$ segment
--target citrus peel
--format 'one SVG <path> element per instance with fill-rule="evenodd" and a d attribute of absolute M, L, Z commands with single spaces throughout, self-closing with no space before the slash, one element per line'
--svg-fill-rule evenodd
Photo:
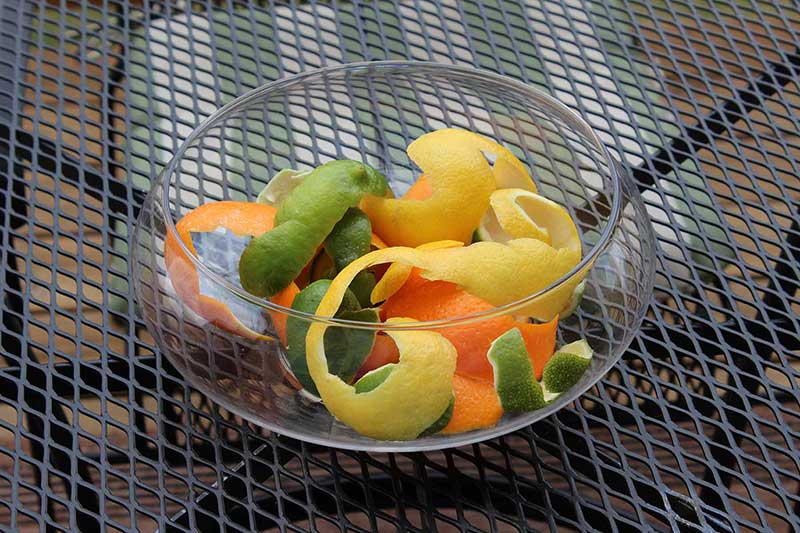
<path fill-rule="evenodd" d="M 521 331 L 531 362 L 538 376 L 553 353 L 556 340 L 557 317 L 545 324 L 534 324 L 516 321 L 510 315 L 502 315 L 464 324 L 457 324 L 436 329 L 455 345 L 458 355 L 457 374 L 488 381 L 493 380 L 493 369 L 486 357 L 492 341 L 514 327 Z M 442 320 L 493 310 L 493 305 L 465 291 L 452 283 L 441 281 L 428 281 L 420 277 L 415 269 L 401 289 L 383 304 L 381 311 L 384 318 L 399 316 L 407 317 L 422 321 Z"/>
<path fill-rule="evenodd" d="M 515 201 L 515 192 L 520 189 L 504 189 L 493 192 L 490 198 L 490 208 L 484 216 L 478 229 L 478 234 L 483 241 L 504 242 L 511 239 L 528 237 L 537 239 L 551 245 L 552 241 L 548 230 L 538 225 Z"/>
<path fill-rule="evenodd" d="M 389 246 L 378 236 L 373 232 L 370 240 L 371 249 L 383 249 Z"/>
<path fill-rule="evenodd" d="M 334 268 L 334 274 L 359 257 L 370 251 L 372 244 L 371 224 L 369 218 L 359 208 L 349 208 L 344 215 L 335 225 L 325 240 L 325 250 L 332 260 Z M 371 292 L 376 284 L 374 273 L 367 271 L 362 271 L 356 276 L 351 284 L 350 288 L 356 296 L 363 307 L 369 307 Z"/>
<path fill-rule="evenodd" d="M 361 434 L 377 439 L 392 440 L 414 439 L 440 417 L 447 407 L 452 395 L 452 380 L 455 370 L 457 353 L 452 344 L 440 334 L 434 331 L 408 330 L 386 331 L 396 344 L 400 355 L 391 373 L 381 384 L 371 391 L 358 394 L 355 388 L 329 372 L 324 343 L 324 333 L 331 326 L 324 322 L 315 322 L 310 326 L 306 339 L 306 354 L 308 370 L 326 407 L 335 417 Z M 335 277 L 315 312 L 319 317 L 331 317 L 336 313 L 350 283 L 360 271 L 375 264 L 398 261 L 413 261 L 414 250 L 406 248 L 389 248 L 369 253 L 352 262 Z M 388 323 L 410 322 L 409 318 L 393 318 Z"/>
<path fill-rule="evenodd" d="M 333 327 L 326 330 L 324 337 L 324 342 L 327 353 L 331 358 L 329 371 L 347 381 L 351 380 L 367 358 L 373 347 L 375 333 L 368 329 L 341 327 Z M 317 390 L 313 381 L 309 375 L 306 363 L 306 338 L 311 322 L 303 317 L 289 316 L 286 325 L 286 360 L 295 377 L 309 393 L 317 395 Z M 294 310 L 313 314 L 332 283 L 330 279 L 320 279 L 310 284 L 297 294 L 292 304 Z M 345 293 L 335 317 L 339 318 L 364 322 L 378 322 L 378 313 L 373 309 L 361 309 L 356 296 L 348 289 Z"/>
<path fill-rule="evenodd" d="M 517 325 L 521 331 L 532 366 L 534 375 L 538 381 L 542 376 L 543 370 L 554 354 L 557 337 L 557 329 L 559 318 L 558 314 L 548 322 L 538 324 L 522 323 Z"/>
<path fill-rule="evenodd" d="M 431 190 L 428 197 L 424 183 L 406 199 L 399 199 L 370 196 L 362 200 L 361 207 L 369 216 L 377 232 L 388 244 L 396 246 L 416 246 L 428 242 L 451 239 L 467 243 L 489 205 L 489 196 L 498 186 L 498 179 L 485 154 L 496 157 L 495 165 L 500 162 L 501 182 L 518 184 L 520 175 L 528 176 L 522 164 L 511 152 L 493 141 L 469 131 L 450 128 L 433 131 L 418 138 L 408 146 L 407 152 L 411 160 L 422 170 Z M 531 190 L 536 190 L 532 180 L 528 177 Z"/>
<path fill-rule="evenodd" d="M 490 198 L 490 208 L 484 216 L 478 230 L 481 239 L 502 242 L 507 240 L 527 237 L 539 239 L 557 249 L 568 248 L 580 255 L 581 243 L 578 231 L 571 217 L 566 209 L 557 203 L 533 192 L 521 189 L 501 189 L 493 192 Z"/>
<path fill-rule="evenodd" d="M 281 170 L 271 178 L 257 197 L 256 202 L 276 207 L 280 205 L 283 201 L 303 180 L 312 170 L 298 170 L 287 168 Z"/>
<path fill-rule="evenodd" d="M 515 188 L 519 188 L 535 192 L 537 191 L 535 184 L 522 164 L 511 152 L 504 149 L 504 151 L 498 154 L 498 157 L 493 166 L 493 171 L 498 189 Z"/>
<path fill-rule="evenodd" d="M 365 374 L 388 364 L 395 363 L 399 360 L 399 353 L 397 347 L 392 339 L 388 335 L 382 334 L 376 335 L 371 352 L 360 368 L 355 377 L 358 379 Z"/>
<path fill-rule="evenodd" d="M 562 346 L 544 368 L 543 383 L 549 390 L 555 393 L 562 393 L 577 383 L 591 364 L 593 350 L 585 340 L 581 340 Z"/>
<path fill-rule="evenodd" d="M 403 200 L 424 200 L 428 198 L 434 193 L 430 183 L 425 175 L 423 173 L 411 186 L 402 197 Z"/>
<path fill-rule="evenodd" d="M 420 267 L 424 278 L 450 281 L 458 285 L 468 292 L 483 299 L 496 306 L 506 305 L 545 289 L 570 271 L 580 261 L 580 254 L 569 249 L 556 249 L 536 239 L 525 238 L 512 240 L 505 244 L 490 242 L 478 242 L 466 247 L 419 251 L 425 258 Z M 551 290 L 515 312 L 542 320 L 549 320 L 566 306 L 574 288 L 580 280 L 574 277 L 557 288 Z"/>
<path fill-rule="evenodd" d="M 271 299 L 272 302 L 283 307 L 290 308 L 295 298 L 300 291 L 299 287 L 293 282 L 283 291 Z M 289 314 L 281 311 L 268 311 L 272 320 L 273 326 L 281 340 L 285 345 L 287 340 L 286 333 L 286 325 Z"/>
<path fill-rule="evenodd" d="M 530 411 L 543 407 L 545 403 L 541 387 L 534 377 L 533 370 L 522 334 L 518 328 L 513 328 L 497 338 L 492 343 L 487 356 L 492 365 L 494 372 L 494 384 L 502 406 L 505 412 L 514 413 Z"/>
<path fill-rule="evenodd" d="M 510 150 L 487 137 L 464 130 L 453 129 L 448 131 L 459 132 L 450 134 L 453 141 L 467 144 L 472 147 L 481 151 L 484 155 L 494 160 L 492 167 L 495 183 L 497 189 L 512 188 L 520 188 L 534 192 L 537 190 L 535 185 L 524 165 Z"/>
<path fill-rule="evenodd" d="M 396 365 L 392 363 L 378 368 L 363 375 L 359 380 L 354 383 L 355 390 L 359 394 L 371 391 L 382 383 L 391 373 Z M 454 402 L 453 396 L 447 407 L 437 420 L 422 432 L 418 437 L 428 436 L 436 433 L 442 430 L 449 422 L 453 412 Z"/>
<path fill-rule="evenodd" d="M 424 279 L 439 280 L 455 283 L 469 293 L 485 300 L 494 306 L 506 305 L 545 289 L 571 270 L 580 260 L 580 253 L 568 248 L 556 249 L 536 239 L 524 238 L 511 240 L 506 243 L 478 242 L 465 247 L 453 244 L 429 243 L 406 254 L 409 260 L 404 267 L 392 265 L 373 291 L 371 299 L 375 302 L 386 300 L 403 285 L 411 271 L 409 267 L 418 266 Z M 548 322 L 568 305 L 574 289 L 581 279 L 580 273 L 514 312 Z"/>
<path fill-rule="evenodd" d="M 200 293 L 199 274 L 193 262 L 180 245 L 178 239 L 182 241 L 191 254 L 196 257 L 197 253 L 191 238 L 191 233 L 210 232 L 223 227 L 238 236 L 251 236 L 258 235 L 272 229 L 276 209 L 271 206 L 247 202 L 219 201 L 204 204 L 190 211 L 175 224 L 177 234 L 168 231 L 165 242 L 164 255 L 167 272 L 177 294 L 186 306 L 206 320 L 220 328 L 250 339 L 267 340 L 273 338 L 254 331 L 243 324 L 232 312 L 227 303 Z M 281 306 L 296 289 L 292 284 L 274 298 Z M 280 325 L 276 324 L 276 328 L 280 335 Z"/>
<path fill-rule="evenodd" d="M 252 294 L 262 297 L 273 296 L 289 285 L 299 274 L 316 253 L 318 248 L 349 209 L 358 205 L 362 198 L 372 195 L 383 196 L 388 188 L 386 178 L 373 168 L 363 163 L 347 160 L 334 160 L 315 168 L 286 196 L 274 216 L 274 228 L 252 239 L 240 257 L 239 266 L 240 281 L 243 288 Z"/>
<path fill-rule="evenodd" d="M 348 264 L 369 251 L 372 244 L 371 224 L 369 218 L 357 208 L 349 208 L 341 219 L 335 224 L 325 239 L 325 250 L 332 259 L 337 270 L 341 270 Z"/>
<path fill-rule="evenodd" d="M 453 411 L 450 420 L 440 433 L 451 434 L 491 427 L 495 425 L 503 415 L 503 411 L 499 398 L 492 382 L 477 380 L 456 374 L 453 378 L 453 390 L 454 402 Z"/>
<path fill-rule="evenodd" d="M 400 263 L 392 263 L 381 278 L 376 284 L 371 294 L 372 304 L 386 300 L 404 285 L 412 271 L 413 266 Z M 430 243 L 426 243 L 416 248 L 419 250 L 428 250 L 463 246 L 463 242 L 446 240 L 444 241 L 435 241 Z"/>

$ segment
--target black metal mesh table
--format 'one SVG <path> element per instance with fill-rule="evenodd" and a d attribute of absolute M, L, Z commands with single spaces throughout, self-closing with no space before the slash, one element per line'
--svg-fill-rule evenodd
<path fill-rule="evenodd" d="M 211 530 L 432 531 L 612 530 L 795 531 L 800 529 L 800 126 L 800 9 L 795 2 L 674 2 L 626 0 L 502 1 L 378 0 L 352 3 L 138 2 L 98 1 L 82 7 L 10 1 L 0 1 L 0 265 L 4 281 L 0 381 L 0 528 L 11 530 Z M 177 144 L 203 116 L 251 87 L 306 69 L 350 61 L 403 58 L 456 62 L 504 73 L 551 93 L 584 115 L 637 180 L 659 239 L 657 284 L 644 326 L 624 358 L 606 378 L 570 408 L 523 431 L 479 445 L 427 454 L 377 455 L 323 449 L 264 432 L 203 399 L 163 359 L 137 317 L 131 294 L 126 244 L 144 193 Z"/>

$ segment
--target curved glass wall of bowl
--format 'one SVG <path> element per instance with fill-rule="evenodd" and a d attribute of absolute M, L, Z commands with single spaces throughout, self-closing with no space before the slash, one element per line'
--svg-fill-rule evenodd
<path fill-rule="evenodd" d="M 135 239 L 137 294 L 143 313 L 164 352 L 195 386 L 232 411 L 285 435 L 334 446 L 376 450 L 404 450 L 448 447 L 481 440 L 527 425 L 568 403 L 598 379 L 618 360 L 638 327 L 652 290 L 654 238 L 637 192 L 627 178 L 616 183 L 616 169 L 595 141 L 590 129 L 571 112 L 512 82 L 456 69 L 405 63 L 363 66 L 321 72 L 248 97 L 201 130 L 158 182 L 143 209 Z M 407 443 L 383 443 L 364 438 L 333 420 L 323 406 L 313 403 L 290 386 L 282 362 L 284 348 L 273 323 L 282 315 L 257 300 L 238 297 L 226 284 L 237 285 L 236 261 L 223 261 L 206 252 L 219 249 L 219 235 L 192 238 L 206 248 L 197 251 L 201 261 L 214 275 L 186 260 L 165 264 L 166 216 L 176 221 L 199 204 L 220 200 L 255 198 L 270 177 L 284 166 L 311 167 L 336 157 L 363 157 L 386 174 L 395 193 L 401 193 L 419 173 L 404 152 L 413 138 L 442 127 L 459 127 L 494 137 L 526 163 L 541 192 L 566 207 L 577 223 L 585 256 L 597 245 L 602 246 L 587 275 L 583 303 L 572 316 L 562 321 L 560 343 L 586 337 L 597 352 L 591 368 L 578 385 L 547 408 L 530 413 L 505 417 L 496 428 L 454 436 L 433 436 Z M 225 302 L 238 321 L 266 338 L 245 338 L 216 325 L 176 293 L 175 272 L 197 272 L 199 294 Z M 332 119 L 336 129 L 325 126 Z"/>

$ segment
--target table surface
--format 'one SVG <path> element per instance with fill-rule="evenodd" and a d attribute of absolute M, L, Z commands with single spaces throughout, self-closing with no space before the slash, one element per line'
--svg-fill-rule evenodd
<path fill-rule="evenodd" d="M 800 531 L 800 144 L 800 10 L 795 2 L 582 0 L 300 2 L 91 2 L 81 7 L 0 0 L 0 272 L 4 276 L 0 373 L 0 528 L 10 530 L 379 531 L 670 530 L 725 531 Z M 584 116 L 637 180 L 659 239 L 656 286 L 643 327 L 614 371 L 567 409 L 522 431 L 477 445 L 425 454 L 365 454 L 312 446 L 266 432 L 211 403 L 185 383 L 160 354 L 134 311 L 126 244 L 146 187 L 192 125 L 223 103 L 257 85 L 307 69 L 344 62 L 400 58 L 455 62 L 499 72 L 550 92 Z"/>

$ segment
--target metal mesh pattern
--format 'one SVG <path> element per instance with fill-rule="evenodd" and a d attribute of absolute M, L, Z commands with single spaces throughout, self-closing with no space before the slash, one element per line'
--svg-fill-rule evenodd
<path fill-rule="evenodd" d="M 796 290 L 800 270 L 800 91 L 799 10 L 790 2 L 509 1 L 505 2 L 391 1 L 283 4 L 230 2 L 106 2 L 82 9 L 0 1 L 0 218 L 0 268 L 4 277 L 0 388 L 0 527 L 63 530 L 318 530 L 519 531 L 530 529 L 789 531 L 800 529 L 800 296 Z M 377 455 L 321 449 L 262 432 L 210 403 L 187 385 L 154 348 L 131 299 L 126 242 L 148 183 L 197 121 L 248 88 L 305 69 L 348 61 L 401 58 L 456 62 L 504 73 L 550 92 L 583 115 L 637 179 L 659 240 L 656 288 L 648 317 L 625 358 L 604 380 L 571 407 L 514 435 L 466 448 L 414 455 Z"/>

